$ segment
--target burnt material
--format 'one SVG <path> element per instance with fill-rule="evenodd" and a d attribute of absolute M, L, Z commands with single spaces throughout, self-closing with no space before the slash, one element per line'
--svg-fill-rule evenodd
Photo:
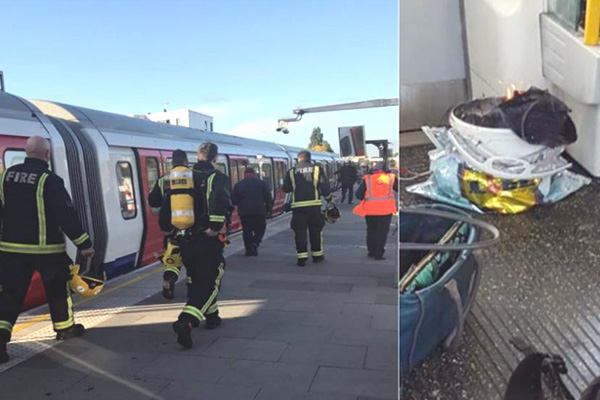
<path fill-rule="evenodd" d="M 491 98 L 476 99 L 458 106 L 453 111 L 454 115 L 461 120 L 467 123 L 478 126 L 492 128 L 508 128 L 502 117 L 499 107 L 505 99 L 498 97 L 489 97 Z"/>
<path fill-rule="evenodd" d="M 513 98 L 509 100 L 498 97 L 494 98 L 478 99 L 458 106 L 454 111 L 454 115 L 465 122 L 479 126 L 493 128 L 508 128 L 530 144 L 541 145 L 549 147 L 556 147 L 571 144 L 577 140 L 576 128 L 568 114 L 571 110 L 560 100 L 546 91 L 533 87 L 524 93 L 515 92 Z"/>

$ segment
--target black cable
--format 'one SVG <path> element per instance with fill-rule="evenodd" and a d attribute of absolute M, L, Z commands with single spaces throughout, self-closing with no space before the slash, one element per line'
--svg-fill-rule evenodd
<path fill-rule="evenodd" d="M 415 243 L 409 242 L 407 243 L 399 242 L 400 250 L 426 250 L 449 251 L 472 250 L 486 248 L 497 244 L 500 240 L 500 231 L 494 225 L 472 218 L 469 214 L 458 211 L 451 207 L 437 205 L 433 206 L 423 206 L 400 209 L 400 213 L 433 216 L 456 221 L 460 221 L 479 228 L 490 233 L 492 238 L 474 243 L 470 243 L 450 245 L 441 245 L 433 243 Z M 441 211 L 444 209 L 450 211 Z"/>

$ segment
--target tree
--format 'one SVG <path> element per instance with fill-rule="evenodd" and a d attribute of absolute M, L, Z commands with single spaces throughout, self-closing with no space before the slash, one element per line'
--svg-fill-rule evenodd
<path fill-rule="evenodd" d="M 329 143 L 325 140 L 323 140 L 323 134 L 320 127 L 313 128 L 308 147 L 310 150 L 324 152 L 333 152 L 333 151 Z"/>

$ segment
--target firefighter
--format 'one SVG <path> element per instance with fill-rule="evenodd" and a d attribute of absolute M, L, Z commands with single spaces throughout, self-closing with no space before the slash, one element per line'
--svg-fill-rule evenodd
<path fill-rule="evenodd" d="M 273 201 L 270 189 L 268 183 L 257 178 L 253 168 L 249 167 L 245 169 L 245 175 L 244 179 L 236 184 L 233 189 L 232 201 L 234 205 L 238 206 L 238 214 L 241 220 L 243 232 L 243 239 L 246 251 L 246 256 L 258 256 L 258 248 L 266 231 L 266 217 L 271 212 L 273 205 Z"/>
<path fill-rule="evenodd" d="M 359 186 L 356 193 L 357 198 L 363 201 L 352 210 L 357 215 L 365 217 L 367 228 L 367 240 L 368 256 L 377 260 L 384 260 L 385 245 L 391 222 L 392 216 L 397 213 L 397 202 L 393 192 L 398 192 L 398 183 L 395 174 L 385 172 L 385 166 L 382 161 L 375 165 L 370 173 L 365 175 L 363 180 Z"/>
<path fill-rule="evenodd" d="M 6 170 L 0 179 L 0 216 L 2 228 L 0 243 L 0 364 L 9 360 L 6 345 L 10 341 L 13 327 L 21 310 L 30 282 L 35 270 L 40 273 L 44 287 L 57 340 L 65 340 L 83 335 L 85 329 L 83 325 L 74 323 L 72 301 L 68 285 L 71 261 L 66 252 L 66 246 L 63 233 L 73 242 L 84 257 L 93 257 L 94 251 L 90 237 L 83 229 L 71 199 L 65 188 L 63 180 L 49 169 L 50 153 L 50 144 L 45 138 L 34 136 L 27 140 L 25 161 Z"/>
<path fill-rule="evenodd" d="M 215 144 L 208 142 L 202 144 L 198 150 L 198 161 L 193 168 L 193 210 L 178 210 L 181 215 L 185 214 L 192 215 L 193 224 L 189 229 L 179 230 L 174 225 L 172 209 L 173 205 L 169 198 L 174 196 L 173 191 L 169 192 L 161 207 L 159 218 L 161 229 L 169 235 L 175 236 L 180 246 L 184 264 L 192 273 L 193 278 L 189 300 L 173 326 L 179 344 L 186 348 L 192 348 L 191 328 L 199 325 L 201 320 L 206 320 L 206 329 L 214 329 L 220 325 L 222 321 L 218 313 L 217 298 L 225 266 L 223 252 L 226 241 L 226 222 L 231 205 L 230 196 L 231 191 L 229 178 L 213 167 L 218 155 L 218 148 Z"/>
<path fill-rule="evenodd" d="M 163 254 L 159 256 L 159 260 L 163 263 L 165 270 L 163 274 L 163 288 L 162 293 L 163 297 L 170 300 L 174 298 L 174 291 L 175 285 L 179 277 L 182 265 L 180 250 L 176 240 L 165 236 L 163 245 L 164 249 Z M 149 207 L 160 208 L 165 197 L 165 193 L 169 191 L 169 175 L 160 178 L 156 183 L 148 198 Z M 172 155 L 172 163 L 173 167 L 182 166 L 188 166 L 188 161 L 187 154 L 182 150 L 175 150 Z M 192 277 L 186 268 L 187 279 L 186 277 L 186 284 L 188 288 L 188 296 L 189 298 Z"/>
<path fill-rule="evenodd" d="M 311 163 L 311 155 L 309 151 L 303 150 L 298 153 L 298 164 L 289 170 L 284 180 L 283 191 L 287 193 L 292 193 L 292 199 L 291 206 L 292 214 L 291 227 L 294 231 L 297 254 L 297 266 L 305 266 L 309 255 L 307 241 L 307 229 L 310 242 L 313 262 L 318 263 L 324 261 L 324 253 L 322 233 L 322 229 L 325 223 L 321 209 L 321 196 L 325 197 L 328 204 L 332 199 L 329 184 L 324 170 L 320 165 Z"/>

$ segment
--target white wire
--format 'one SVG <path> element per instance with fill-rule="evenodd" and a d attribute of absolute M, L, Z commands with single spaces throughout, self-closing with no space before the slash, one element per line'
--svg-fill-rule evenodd
<path fill-rule="evenodd" d="M 432 172 L 433 171 L 427 171 L 425 172 L 416 174 L 410 177 L 405 177 L 399 176 L 398 179 L 400 181 L 413 181 L 425 176 L 429 176 Z"/>

